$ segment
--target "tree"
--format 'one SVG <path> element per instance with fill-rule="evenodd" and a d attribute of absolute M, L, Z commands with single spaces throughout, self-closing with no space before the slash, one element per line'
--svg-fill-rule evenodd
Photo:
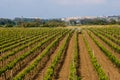
<path fill-rule="evenodd" d="M 66 25 L 67 24 L 63 21 L 54 19 L 53 20 L 49 20 L 46 22 L 45 23 L 43 26 L 46 27 L 65 27 Z"/>
<path fill-rule="evenodd" d="M 13 25 L 11 24 L 6 24 L 5 27 L 13 27 Z"/>

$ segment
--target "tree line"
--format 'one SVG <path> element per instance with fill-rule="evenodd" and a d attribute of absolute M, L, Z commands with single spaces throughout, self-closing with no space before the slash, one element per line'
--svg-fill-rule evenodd
<path fill-rule="evenodd" d="M 0 27 L 62 27 L 60 26 L 64 27 L 67 26 L 66 22 L 65 22 L 60 19 L 41 19 L 27 18 L 15 18 L 14 20 L 8 19 L 0 18 Z"/>
<path fill-rule="evenodd" d="M 113 19 L 108 20 L 106 19 L 100 19 L 102 18 L 98 19 L 100 18 L 90 19 L 83 19 L 73 20 L 75 19 L 71 20 L 67 21 L 68 22 L 63 21 L 60 19 L 41 19 L 37 18 L 39 19 L 33 18 L 16 18 L 12 20 L 13 19 L 10 19 L 0 18 L 0 27 L 64 27 L 70 25 L 70 26 L 83 25 L 106 25 L 115 24 L 119 24 L 120 26 L 120 21 L 117 21 Z"/>
<path fill-rule="evenodd" d="M 74 20 L 70 20 L 69 25 L 111 25 L 116 24 L 120 25 L 120 20 L 118 21 L 117 21 L 113 19 L 108 20 L 103 18 L 97 18 L 93 19 L 86 19 Z"/>

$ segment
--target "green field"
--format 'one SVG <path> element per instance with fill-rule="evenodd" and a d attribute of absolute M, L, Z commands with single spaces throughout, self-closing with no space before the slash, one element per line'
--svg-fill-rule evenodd
<path fill-rule="evenodd" d="M 96 25 L 92 26 L 88 25 L 90 26 L 77 26 L 52 28 L 0 28 L 0 80 L 57 80 L 89 80 L 119 80 L 120 75 L 119 71 L 120 65 L 120 27 L 117 25 L 105 25 L 107 26 L 102 25 L 100 26 Z"/>

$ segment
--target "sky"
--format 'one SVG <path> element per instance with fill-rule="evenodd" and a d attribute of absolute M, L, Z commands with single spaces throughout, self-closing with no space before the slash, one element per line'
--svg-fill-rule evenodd
<path fill-rule="evenodd" d="M 103 16 L 116 15 L 120 15 L 120 0 L 0 0 L 0 18 L 8 18 L 23 17 L 21 16 L 30 18 L 33 17 L 37 17 L 46 19 L 47 18 L 59 18 L 66 17 L 83 16 Z"/>

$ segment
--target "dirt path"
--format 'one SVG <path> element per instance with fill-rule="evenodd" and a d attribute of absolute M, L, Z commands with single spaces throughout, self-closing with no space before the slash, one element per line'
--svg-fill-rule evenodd
<path fill-rule="evenodd" d="M 98 80 L 98 76 L 97 73 L 94 68 L 90 60 L 90 59 L 87 49 L 83 40 L 83 39 L 82 35 L 77 36 L 80 38 L 78 38 L 79 40 L 79 49 L 80 53 L 79 51 L 80 55 L 80 69 L 79 70 L 81 74 L 82 78 L 82 80 Z"/>
<path fill-rule="evenodd" d="M 50 60 L 48 61 L 46 65 L 42 70 L 42 71 L 39 72 L 38 75 L 35 80 L 43 80 L 44 76 L 47 71 L 47 69 L 50 65 L 52 62 L 52 61 L 56 55 L 58 51 L 60 48 L 59 48 L 62 44 L 64 41 L 66 37 L 62 40 L 61 40 L 57 48 L 54 53 L 50 56 Z"/>
<path fill-rule="evenodd" d="M 73 36 L 72 36 L 69 44 L 68 47 L 65 59 L 64 63 L 59 73 L 59 77 L 58 80 L 68 80 L 69 79 L 70 69 L 70 65 L 72 60 L 73 52 L 74 47 L 73 49 L 74 45 L 74 33 Z"/>
<path fill-rule="evenodd" d="M 120 72 L 119 74 L 118 70 L 112 63 L 104 54 L 99 48 L 92 40 L 87 33 L 88 32 L 84 32 L 86 36 L 86 38 L 87 38 L 89 43 L 91 47 L 94 52 L 95 57 L 96 57 L 98 62 L 102 67 L 105 72 L 109 78 L 111 80 L 120 80 L 119 77 L 120 79 Z"/>
<path fill-rule="evenodd" d="M 92 33 L 93 36 L 103 45 L 104 45 L 104 47 L 112 53 L 113 53 L 114 57 L 115 55 L 120 61 L 120 54 L 116 52 L 112 49 L 111 48 L 110 46 L 109 46 L 103 41 L 98 37 L 96 36 Z M 109 39 L 105 38 L 106 39 L 111 42 Z M 115 46 L 116 44 L 112 42 Z"/>

